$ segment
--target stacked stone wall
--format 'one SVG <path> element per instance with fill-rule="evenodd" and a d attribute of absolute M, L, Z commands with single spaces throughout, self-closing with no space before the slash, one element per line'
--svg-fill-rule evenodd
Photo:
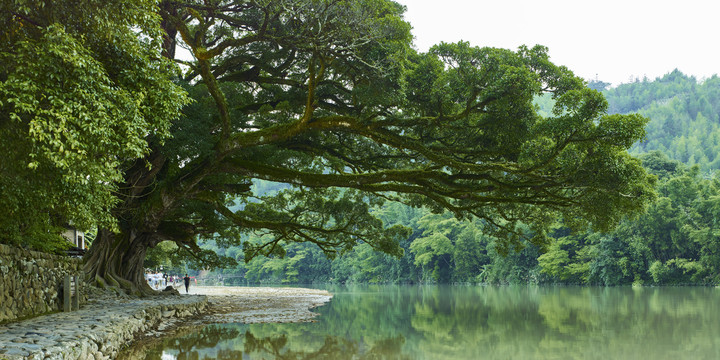
<path fill-rule="evenodd" d="M 80 275 L 82 268 L 82 259 L 37 252 L 0 244 L 0 323 L 10 322 L 15 320 L 39 315 L 50 312 L 62 310 L 63 306 L 62 290 L 63 280 L 66 275 Z M 82 294 L 79 301 L 84 302 Z"/>

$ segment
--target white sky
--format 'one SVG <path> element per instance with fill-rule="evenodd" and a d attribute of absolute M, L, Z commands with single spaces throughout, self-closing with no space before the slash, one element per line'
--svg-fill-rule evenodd
<path fill-rule="evenodd" d="M 407 6 L 405 17 L 413 27 L 416 47 L 422 52 L 438 42 L 468 41 L 475 46 L 491 46 L 516 50 L 519 45 L 543 45 L 548 47 L 551 60 L 556 64 L 566 66 L 577 75 L 587 79 L 597 79 L 617 85 L 629 82 L 630 77 L 647 77 L 652 80 L 677 68 L 687 75 L 694 75 L 700 79 L 720 73 L 720 0 L 602 0 L 598 1 L 570 0 L 395 0 Z"/>

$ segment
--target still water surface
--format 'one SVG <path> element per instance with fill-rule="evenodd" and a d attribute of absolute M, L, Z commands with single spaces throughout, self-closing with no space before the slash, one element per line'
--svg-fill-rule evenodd
<path fill-rule="evenodd" d="M 163 341 L 143 350 L 146 359 L 411 359 L 720 359 L 720 289 L 699 287 L 650 288 L 548 287 L 430 286 L 351 286 L 326 288 L 335 295 L 330 303 L 315 310 L 321 314 L 316 323 L 247 325 L 239 324 L 209 325 Z"/>

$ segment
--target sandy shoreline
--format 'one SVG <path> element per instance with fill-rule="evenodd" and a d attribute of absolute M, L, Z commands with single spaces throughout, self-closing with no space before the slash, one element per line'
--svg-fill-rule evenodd
<path fill-rule="evenodd" d="M 299 288 L 253 287 L 232 287 L 190 286 L 190 294 L 207 296 L 209 305 L 204 314 L 197 321 L 204 323 L 263 323 L 270 322 L 279 323 L 312 321 L 318 314 L 310 310 L 328 302 L 333 297 L 328 291 L 315 289 Z"/>

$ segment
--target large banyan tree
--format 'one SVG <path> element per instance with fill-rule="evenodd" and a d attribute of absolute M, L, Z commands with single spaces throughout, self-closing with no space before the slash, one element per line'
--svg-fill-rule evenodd
<path fill-rule="evenodd" d="M 157 58 L 137 59 L 152 65 L 173 59 L 183 72 L 176 80 L 194 100 L 172 124 L 169 137 L 150 128 L 141 138 L 148 143 L 141 157 L 112 162 L 123 178 L 113 184 L 114 204 L 107 210 L 115 222 L 99 228 L 98 235 L 85 259 L 88 278 L 135 293 L 151 293 L 142 275 L 146 251 L 165 241 L 175 242 L 180 252 L 208 261 L 219 261 L 216 255 L 197 247 L 198 238 L 211 238 L 224 245 L 239 245 L 248 231 L 267 234 L 265 243 L 244 243 L 246 260 L 257 255 L 282 255 L 284 242 L 313 242 L 330 255 L 363 242 L 390 254 L 400 255 L 399 240 L 409 235 L 404 227 L 386 227 L 370 210 L 388 200 L 479 219 L 509 247 L 522 241 L 521 223 L 530 226 L 531 242 L 543 243 L 547 227 L 561 218 L 568 226 L 608 229 L 624 216 L 639 211 L 653 194 L 652 180 L 626 149 L 644 136 L 645 119 L 636 115 L 607 115 L 607 101 L 566 68 L 550 63 L 546 47 L 521 47 L 516 51 L 442 43 L 421 54 L 412 48 L 411 26 L 402 19 L 404 7 L 389 0 L 167 0 L 154 7 L 162 33 L 137 33 L 141 40 L 158 35 Z M 263 195 L 252 192 L 254 178 L 287 184 L 284 190 Z M 543 94 L 556 100 L 552 114 L 540 115 L 532 101 Z"/>

